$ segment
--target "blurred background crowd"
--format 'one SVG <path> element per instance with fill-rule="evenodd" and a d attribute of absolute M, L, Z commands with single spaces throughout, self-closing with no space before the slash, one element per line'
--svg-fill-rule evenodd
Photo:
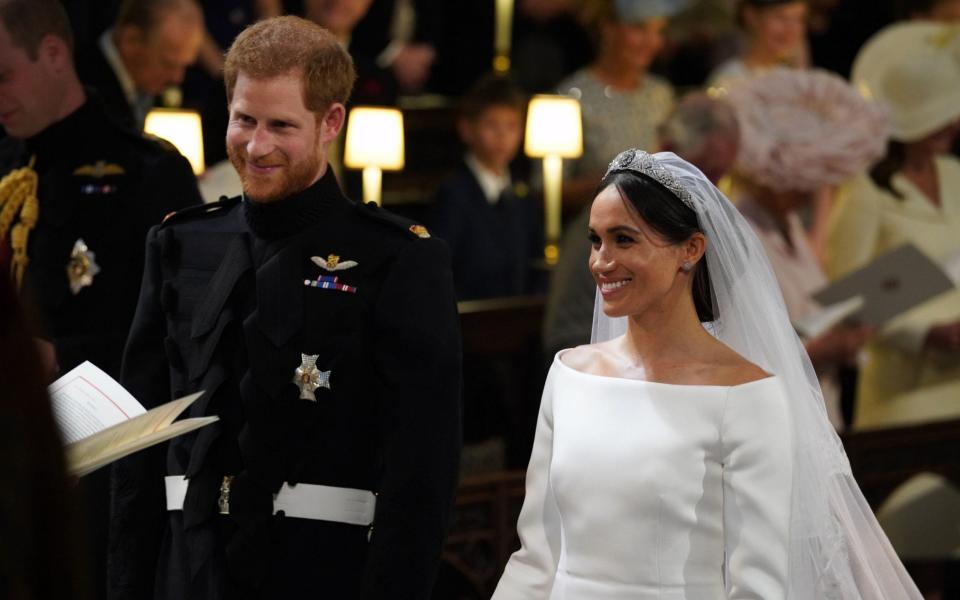
<path fill-rule="evenodd" d="M 421 223 L 450 246 L 463 329 L 465 389 L 463 487 L 436 598 L 472 598 L 487 595 L 515 541 L 512 534 L 544 376 L 556 350 L 589 342 L 595 287 L 587 268 L 589 204 L 608 162 L 624 148 L 673 151 L 695 164 L 739 206 L 766 248 L 792 318 L 799 320 L 821 311 L 815 292 L 908 242 L 947 271 L 960 269 L 960 167 L 956 134 L 960 131 L 960 1 L 956 0 L 214 0 L 62 0 L 71 21 L 78 74 L 122 127 L 141 132 L 155 107 L 187 108 L 201 116 L 204 160 L 194 167 L 205 202 L 240 192 L 224 152 L 227 112 L 222 73 L 224 51 L 243 28 L 265 16 L 299 14 L 333 31 L 353 56 L 359 76 L 350 105 L 398 108 L 403 118 L 404 167 L 382 174 L 382 205 Z M 954 288 L 876 327 L 847 321 L 801 337 L 820 377 L 829 417 L 843 437 L 864 490 L 897 550 L 929 598 L 960 598 L 960 293 Z M 579 106 L 580 152 L 563 160 L 558 204 L 562 233 L 550 228 L 543 201 L 549 182 L 526 128 L 530 99 L 543 93 L 573 98 Z M 359 200 L 365 193 L 361 169 L 346 158 L 342 138 L 331 161 L 348 196 Z M 0 425 L 32 422 L 30 413 L 0 414 Z M 3 352 L 25 333 L 5 323 Z M 6 359 L 0 387 L 14 386 L 13 369 Z M 0 567 L 16 564 L 0 550 Z M 62 470 L 57 459 L 36 456 Z M 17 321 L 5 307 L 0 318 Z"/>

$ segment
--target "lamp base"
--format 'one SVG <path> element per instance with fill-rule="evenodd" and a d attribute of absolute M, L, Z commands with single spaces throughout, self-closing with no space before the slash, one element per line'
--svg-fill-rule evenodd
<path fill-rule="evenodd" d="M 552 267 L 556 265 L 559 259 L 559 248 L 558 244 L 554 243 L 547 243 L 544 248 L 544 258 L 547 265 Z"/>
<path fill-rule="evenodd" d="M 374 166 L 368 166 L 363 168 L 362 174 L 363 182 L 363 191 L 364 203 L 373 202 L 380 206 L 382 202 L 381 194 L 382 170 L 378 167 Z"/>

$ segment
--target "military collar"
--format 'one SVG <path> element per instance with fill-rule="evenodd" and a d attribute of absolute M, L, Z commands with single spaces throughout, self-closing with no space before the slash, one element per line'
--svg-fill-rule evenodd
<path fill-rule="evenodd" d="M 328 168 L 326 173 L 316 182 L 308 188 L 281 200 L 269 203 L 259 203 L 244 197 L 243 202 L 244 217 L 252 232 L 258 237 L 270 239 L 283 237 L 294 234 L 327 218 L 334 210 L 347 204 L 348 200 L 343 195 L 332 169 Z"/>
<path fill-rule="evenodd" d="M 52 162 L 64 156 L 71 156 L 76 155 L 78 147 L 94 136 L 102 134 L 100 127 L 91 127 L 91 123 L 106 121 L 102 116 L 102 110 L 93 98 L 88 94 L 85 102 L 73 112 L 64 118 L 52 124 L 34 136 L 24 140 L 24 145 L 29 155 L 37 155 L 37 169 L 41 170 L 44 163 Z"/>

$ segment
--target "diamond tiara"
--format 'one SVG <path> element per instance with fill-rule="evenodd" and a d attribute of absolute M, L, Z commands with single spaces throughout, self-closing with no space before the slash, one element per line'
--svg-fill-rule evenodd
<path fill-rule="evenodd" d="M 688 191 L 667 168 L 663 167 L 653 156 L 644 151 L 636 149 L 629 149 L 618 154 L 609 165 L 604 177 L 614 171 L 627 170 L 638 172 L 652 178 L 665 187 L 690 208 L 695 210 L 693 197 Z"/>

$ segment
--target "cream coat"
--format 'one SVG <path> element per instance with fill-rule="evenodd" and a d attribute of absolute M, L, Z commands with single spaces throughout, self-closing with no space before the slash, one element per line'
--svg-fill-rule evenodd
<path fill-rule="evenodd" d="M 861 371 L 854 426 L 861 429 L 948 419 L 960 417 L 960 353 L 949 354 L 922 348 L 930 326 L 957 321 L 960 317 L 960 290 L 954 290 L 929 301 L 895 318 L 882 329 L 867 349 L 868 361 Z M 938 208 L 904 177 L 896 174 L 891 185 L 904 196 L 901 200 L 878 188 L 866 174 L 856 178 L 841 190 L 831 217 L 828 236 L 828 275 L 836 278 L 867 264 L 879 256 L 909 242 L 933 259 L 941 262 L 960 251 L 960 163 L 953 157 L 943 156 L 936 159 L 942 204 Z"/>

